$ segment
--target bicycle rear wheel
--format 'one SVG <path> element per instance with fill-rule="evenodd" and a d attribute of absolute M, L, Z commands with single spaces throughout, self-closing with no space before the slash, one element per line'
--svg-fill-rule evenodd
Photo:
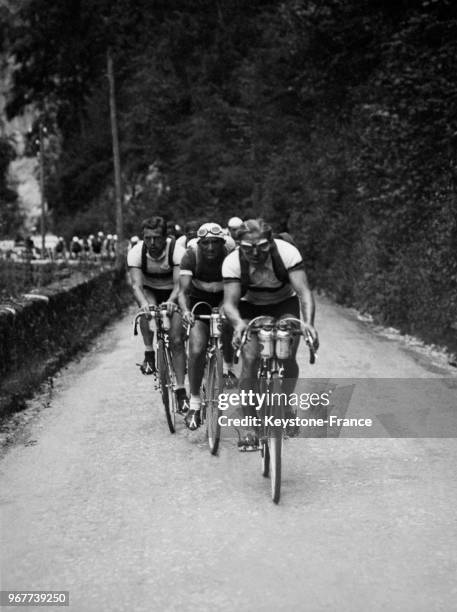
<path fill-rule="evenodd" d="M 157 364 L 159 375 L 159 382 L 162 399 L 165 411 L 166 418 L 170 433 L 175 433 L 176 400 L 173 388 L 170 370 L 171 365 L 170 358 L 163 340 L 159 340 L 157 351 Z"/>
<path fill-rule="evenodd" d="M 221 427 L 219 423 L 219 417 L 220 413 L 219 406 L 219 395 L 223 389 L 223 360 L 221 351 L 216 349 L 210 359 L 208 370 L 208 377 L 206 383 L 206 402 L 207 436 L 209 449 L 212 455 L 216 455 L 219 447 L 221 432 Z"/>

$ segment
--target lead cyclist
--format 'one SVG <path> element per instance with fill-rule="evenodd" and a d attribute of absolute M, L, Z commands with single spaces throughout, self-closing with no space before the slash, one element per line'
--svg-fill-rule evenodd
<path fill-rule="evenodd" d="M 234 328 L 233 346 L 240 346 L 243 333 L 249 321 L 258 316 L 267 316 L 279 319 L 289 316 L 300 318 L 300 313 L 305 328 L 309 331 L 315 351 L 319 346 L 318 334 L 314 326 L 315 304 L 307 279 L 301 254 L 295 246 L 283 240 L 273 238 L 272 228 L 261 218 L 246 220 L 238 229 L 237 236 L 239 247 L 227 256 L 223 263 L 222 272 L 224 283 L 224 312 Z M 243 346 L 242 352 L 241 389 L 249 391 L 255 378 L 258 361 L 258 344 L 256 336 L 252 335 Z M 299 337 L 293 343 L 291 359 L 284 360 L 284 392 L 288 394 L 293 393 L 298 376 L 299 368 L 296 359 Z M 258 440 L 256 432 L 248 429 L 239 444 L 239 450 L 258 450 Z M 250 405 L 244 409 L 244 416 L 257 416 L 254 407 Z"/>

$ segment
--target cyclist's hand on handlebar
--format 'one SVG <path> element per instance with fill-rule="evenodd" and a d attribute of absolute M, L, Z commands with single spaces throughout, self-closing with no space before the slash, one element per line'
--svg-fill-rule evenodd
<path fill-rule="evenodd" d="M 187 310 L 182 314 L 183 323 L 191 327 L 195 324 L 195 320 L 194 316 L 191 311 Z"/>
<path fill-rule="evenodd" d="M 235 325 L 234 330 L 232 344 L 235 349 L 239 348 L 241 344 L 243 334 L 247 327 L 247 324 L 243 321 Z"/>
<path fill-rule="evenodd" d="M 319 347 L 319 339 L 317 331 L 312 325 L 305 323 L 303 325 L 305 329 L 309 334 L 312 340 L 312 347 L 314 351 L 317 351 Z"/>
<path fill-rule="evenodd" d="M 152 314 L 149 307 L 149 304 L 148 304 L 141 307 L 140 312 L 142 312 L 145 316 L 147 320 L 150 320 L 152 318 Z"/>
<path fill-rule="evenodd" d="M 171 317 L 177 308 L 176 304 L 175 304 L 172 302 L 168 302 L 164 303 L 166 307 L 167 313 L 168 316 Z"/>

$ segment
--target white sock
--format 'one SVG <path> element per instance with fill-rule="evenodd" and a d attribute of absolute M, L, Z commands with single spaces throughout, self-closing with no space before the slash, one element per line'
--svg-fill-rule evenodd
<path fill-rule="evenodd" d="M 223 361 L 223 372 L 224 374 L 228 374 L 229 370 L 231 370 L 234 364 Z"/>
<path fill-rule="evenodd" d="M 153 345 L 145 345 L 145 352 L 154 352 L 154 349 Z"/>
<path fill-rule="evenodd" d="M 192 410 L 200 410 L 201 400 L 200 396 L 198 395 L 191 395 L 190 397 L 189 408 Z"/>

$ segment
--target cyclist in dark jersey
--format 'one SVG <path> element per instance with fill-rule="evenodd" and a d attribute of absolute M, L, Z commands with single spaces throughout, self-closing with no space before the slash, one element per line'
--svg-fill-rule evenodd
<path fill-rule="evenodd" d="M 183 313 L 183 321 L 191 325 L 189 340 L 188 372 L 190 391 L 190 403 L 186 423 L 189 429 L 196 429 L 200 423 L 200 388 L 204 372 L 205 352 L 209 336 L 209 326 L 205 322 L 194 319 L 191 310 L 198 302 L 203 301 L 208 303 L 212 307 L 217 307 L 221 304 L 223 296 L 222 263 L 227 254 L 235 248 L 235 244 L 231 238 L 225 235 L 223 230 L 217 223 L 205 223 L 197 230 L 197 240 L 195 245 L 188 248 L 181 261 L 180 272 L 180 289 L 178 297 L 178 301 Z M 224 358 L 224 378 L 233 380 L 234 376 L 230 369 L 231 364 Z M 204 313 L 208 315 L 207 308 L 203 308 Z"/>

